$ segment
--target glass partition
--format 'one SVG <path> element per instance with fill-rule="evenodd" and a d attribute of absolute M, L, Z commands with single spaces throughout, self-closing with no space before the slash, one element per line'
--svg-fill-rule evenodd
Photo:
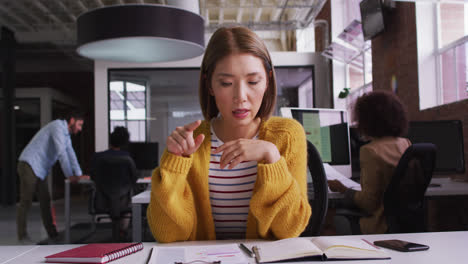
<path fill-rule="evenodd" d="M 199 68 L 157 68 L 153 69 L 121 69 L 109 70 L 109 134 L 115 126 L 124 126 L 128 128 L 131 135 L 131 142 L 158 142 L 159 156 L 163 153 L 166 139 L 177 126 L 182 126 L 195 120 L 203 118 L 199 103 L 198 94 Z M 314 67 L 306 66 L 275 67 L 277 82 L 277 108 L 273 115 L 279 115 L 278 108 L 283 107 L 314 107 Z"/>

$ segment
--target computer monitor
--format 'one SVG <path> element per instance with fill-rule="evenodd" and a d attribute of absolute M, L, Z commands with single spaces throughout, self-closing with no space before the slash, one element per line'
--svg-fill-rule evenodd
<path fill-rule="evenodd" d="M 158 149 L 158 142 L 132 142 L 128 144 L 128 149 L 130 156 L 134 159 L 137 169 L 144 174 L 144 172 L 152 170 L 157 167 L 159 162 Z M 147 176 L 146 174 L 141 176 Z"/>
<path fill-rule="evenodd" d="M 432 143 L 437 146 L 436 161 L 434 172 L 438 174 L 463 173 L 465 172 L 464 152 L 464 147 L 462 123 L 460 120 L 438 120 L 436 121 L 418 121 L 410 122 L 408 134 L 408 137 L 412 143 Z"/>
<path fill-rule="evenodd" d="M 385 30 L 384 11 L 382 3 L 382 0 L 362 0 L 360 3 L 360 8 L 362 28 L 364 37 L 365 40 L 369 40 Z"/>
<path fill-rule="evenodd" d="M 294 118 L 302 124 L 305 130 L 307 140 L 314 144 L 321 156 L 323 162 L 328 164 L 346 177 L 350 178 L 352 174 L 350 156 L 350 146 L 348 120 L 347 110 L 311 108 L 298 108 L 284 107 L 280 109 L 282 117 Z"/>

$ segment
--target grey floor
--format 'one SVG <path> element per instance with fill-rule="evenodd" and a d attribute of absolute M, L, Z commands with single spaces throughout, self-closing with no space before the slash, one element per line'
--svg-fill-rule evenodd
<path fill-rule="evenodd" d="M 16 205 L 12 206 L 0 207 L 0 245 L 12 245 L 19 244 L 16 232 Z M 47 239 L 47 234 L 42 224 L 40 213 L 39 204 L 38 202 L 34 202 L 29 212 L 28 219 L 28 233 L 34 244 Z M 71 225 L 79 223 L 90 223 L 91 218 L 87 210 L 87 196 L 83 195 L 79 195 L 72 197 L 71 204 Z M 65 229 L 64 218 L 64 199 L 59 200 L 55 200 L 52 205 L 55 209 L 55 215 L 57 230 L 60 232 Z"/>
<path fill-rule="evenodd" d="M 77 243 L 81 244 L 90 243 L 108 243 L 112 242 L 112 232 L 110 218 L 105 218 L 100 220 L 95 231 L 91 233 L 91 225 L 92 219 L 88 212 L 88 193 L 84 192 L 75 195 L 71 197 L 71 243 Z M 28 234 L 32 241 L 30 244 L 64 244 L 63 240 L 65 227 L 64 206 L 64 199 L 54 200 L 52 205 L 54 209 L 55 213 L 56 226 L 59 233 L 59 239 L 56 241 L 47 241 L 48 237 L 41 220 L 39 202 L 34 202 L 29 212 L 28 219 Z M 25 243 L 20 243 L 17 238 L 16 229 L 16 205 L 12 206 L 0 207 L 0 245 L 25 245 Z M 142 237 L 143 241 L 148 242 L 154 241 L 151 233 L 143 219 L 143 232 Z M 128 232 L 127 242 L 131 242 L 131 222 Z M 98 217 L 106 215 L 98 215 Z"/>

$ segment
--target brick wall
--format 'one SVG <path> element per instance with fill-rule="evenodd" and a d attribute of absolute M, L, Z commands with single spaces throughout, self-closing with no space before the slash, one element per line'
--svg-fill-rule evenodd
<path fill-rule="evenodd" d="M 416 121 L 458 119 L 463 121 L 465 160 L 465 166 L 468 165 L 468 100 L 465 100 L 420 111 L 419 106 L 418 69 L 416 32 L 415 7 L 414 3 L 397 3 L 395 8 L 386 18 L 386 31 L 372 40 L 373 86 L 375 90 L 392 90 L 392 76 L 396 77 L 396 93 L 407 106 L 410 120 Z M 468 169 L 465 174 L 459 176 L 468 179 Z"/>
<path fill-rule="evenodd" d="M 415 121 L 438 120 L 458 119 L 463 121 L 465 160 L 465 166 L 468 166 L 468 100 L 465 100 L 420 111 L 419 105 L 418 71 L 415 8 L 414 3 L 401 3 L 396 3 L 396 8 L 387 18 L 386 25 L 388 25 L 385 32 L 372 40 L 373 86 L 375 90 L 392 90 L 392 75 L 397 79 L 396 93 L 407 106 L 410 120 Z M 466 230 L 468 226 L 468 199 L 464 197 L 439 197 L 428 201 L 428 226 L 430 231 Z M 468 171 L 463 175 L 455 175 L 468 179 Z"/>
<path fill-rule="evenodd" d="M 331 0 L 328 0 L 324 5 L 322 9 L 317 16 L 315 20 L 323 20 L 327 21 L 328 25 L 328 43 L 331 43 Z M 324 47 L 324 27 L 315 27 L 315 52 L 321 52 L 327 47 Z M 329 79 L 329 87 L 331 88 L 330 105 L 333 106 L 333 100 L 334 96 L 332 86 L 333 88 L 333 84 L 332 67 L 332 62 L 330 59 L 327 64 L 330 73 L 328 77 Z"/>

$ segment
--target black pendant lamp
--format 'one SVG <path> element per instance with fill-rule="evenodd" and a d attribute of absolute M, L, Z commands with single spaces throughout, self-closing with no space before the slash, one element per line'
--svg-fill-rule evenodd
<path fill-rule="evenodd" d="M 198 14 L 180 8 L 164 5 L 143 4 L 139 5 L 118 5 L 94 9 L 79 16 L 77 20 L 77 52 L 82 56 L 95 60 L 101 60 L 125 62 L 135 62 L 142 63 L 172 61 L 186 59 L 201 55 L 204 51 L 204 19 Z"/>

